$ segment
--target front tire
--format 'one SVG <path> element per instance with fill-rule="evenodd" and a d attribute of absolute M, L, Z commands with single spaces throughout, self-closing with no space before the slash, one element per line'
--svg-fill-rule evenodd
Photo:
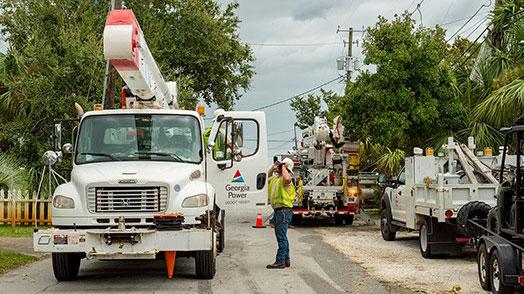
<path fill-rule="evenodd" d="M 492 293 L 497 294 L 506 294 L 513 293 L 514 288 L 510 286 L 507 286 L 502 283 L 502 279 L 503 275 L 504 275 L 500 256 L 496 248 L 490 258 L 489 267 L 490 277 L 490 281 L 492 288 Z"/>
<path fill-rule="evenodd" d="M 395 240 L 396 235 L 396 231 L 392 229 L 392 225 L 390 222 L 386 209 L 381 210 L 381 220 L 380 224 L 381 232 L 382 236 L 385 241 L 391 241 Z"/>
<path fill-rule="evenodd" d="M 216 272 L 216 259 L 217 251 L 216 238 L 217 237 L 213 236 L 213 246 L 211 250 L 207 250 L 199 251 L 195 252 L 195 265 L 196 277 L 199 279 L 213 279 Z"/>
<path fill-rule="evenodd" d="M 217 250 L 220 254 L 221 253 L 224 251 L 225 245 L 225 210 L 221 210 L 221 218 L 220 222 L 221 226 L 218 233 L 218 239 Z"/>
<path fill-rule="evenodd" d="M 77 279 L 81 260 L 80 254 L 76 253 L 52 253 L 52 260 L 53 270 L 55 277 L 58 281 L 69 281 Z"/>
<path fill-rule="evenodd" d="M 479 280 L 480 283 L 482 288 L 486 291 L 490 291 L 491 290 L 491 286 L 489 259 L 489 254 L 485 243 L 481 243 L 478 249 L 477 256 L 477 261 Z"/>
<path fill-rule="evenodd" d="M 346 225 L 352 225 L 354 220 L 354 216 L 353 214 L 349 214 L 345 216 L 345 221 Z"/>
<path fill-rule="evenodd" d="M 431 245 L 429 242 L 429 228 L 427 220 L 423 220 L 421 226 L 420 224 L 419 237 L 419 246 L 421 254 L 424 258 L 431 258 L 434 256 L 431 251 Z"/>

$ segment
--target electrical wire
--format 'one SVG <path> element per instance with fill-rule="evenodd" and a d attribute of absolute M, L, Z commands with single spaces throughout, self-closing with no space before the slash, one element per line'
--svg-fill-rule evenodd
<path fill-rule="evenodd" d="M 317 90 L 323 87 L 336 81 L 337 81 L 341 80 L 341 76 L 339 76 L 335 78 L 323 83 L 323 84 L 317 86 L 308 90 L 293 96 L 278 101 L 270 104 L 253 109 L 252 111 L 257 111 L 272 107 L 286 102 L 298 97 L 299 97 Z"/>
<path fill-rule="evenodd" d="M 493 1 L 489 0 L 489 4 L 486 4 L 486 3 L 480 6 L 472 16 L 455 32 L 452 36 L 448 38 L 446 42 L 448 42 L 452 39 L 477 15 L 483 8 L 490 7 Z"/>
<path fill-rule="evenodd" d="M 340 43 L 338 42 L 315 43 L 251 43 L 247 42 L 246 44 L 252 46 L 257 46 L 278 47 L 305 47 L 322 46 L 337 45 Z"/>

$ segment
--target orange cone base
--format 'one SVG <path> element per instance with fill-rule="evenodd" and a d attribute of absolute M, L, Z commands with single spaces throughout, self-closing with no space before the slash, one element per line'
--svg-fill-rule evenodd
<path fill-rule="evenodd" d="M 166 264 L 168 278 L 170 279 L 173 277 L 174 269 L 175 265 L 176 251 L 167 251 L 165 252 L 164 252 Z"/>

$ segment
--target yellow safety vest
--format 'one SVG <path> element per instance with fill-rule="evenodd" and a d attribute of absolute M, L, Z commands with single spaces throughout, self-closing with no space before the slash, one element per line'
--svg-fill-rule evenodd
<path fill-rule="evenodd" d="M 292 208 L 296 193 L 293 183 L 290 183 L 287 190 L 282 176 L 274 176 L 269 179 L 268 192 L 268 201 L 272 206 L 273 208 L 284 207 Z"/>

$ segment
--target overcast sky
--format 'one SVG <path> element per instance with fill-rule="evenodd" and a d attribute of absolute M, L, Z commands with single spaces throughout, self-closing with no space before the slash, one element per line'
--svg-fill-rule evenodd
<path fill-rule="evenodd" d="M 259 0 L 239 0 L 240 8 L 236 11 L 241 20 L 240 35 L 243 41 L 250 44 L 256 59 L 254 66 L 256 73 L 252 81 L 252 86 L 236 104 L 235 110 L 250 110 L 298 94 L 332 79 L 344 73 L 337 71 L 336 59 L 348 52 L 342 40 L 347 40 L 347 33 L 337 34 L 337 27 L 346 28 L 350 26 L 359 29 L 375 25 L 379 14 L 390 19 L 406 10 L 410 12 L 415 10 L 420 0 L 292 0 Z M 485 27 L 488 14 L 495 2 L 472 0 L 425 0 L 420 7 L 423 25 L 428 26 L 443 25 L 448 31 L 448 37 L 454 34 L 483 4 L 490 7 L 484 7 L 461 31 L 459 35 L 466 36 L 471 33 L 470 39 L 475 39 Z M 292 129 L 296 118 L 287 103 L 266 109 L 270 140 L 290 140 L 293 135 Z M 269 142 L 270 154 L 285 152 L 291 147 L 293 143 Z M 324 88 L 342 94 L 344 85 L 340 83 L 333 83 Z M 361 47 L 354 44 L 353 51 L 355 56 L 362 58 Z M 285 46 L 285 44 L 319 44 L 323 45 L 307 46 Z M 412 16 L 420 23 L 420 15 L 417 10 Z M 362 33 L 355 33 L 354 40 L 361 40 Z M 218 0 L 224 4 L 232 1 Z M 263 46 L 255 44 L 268 44 Z"/>

